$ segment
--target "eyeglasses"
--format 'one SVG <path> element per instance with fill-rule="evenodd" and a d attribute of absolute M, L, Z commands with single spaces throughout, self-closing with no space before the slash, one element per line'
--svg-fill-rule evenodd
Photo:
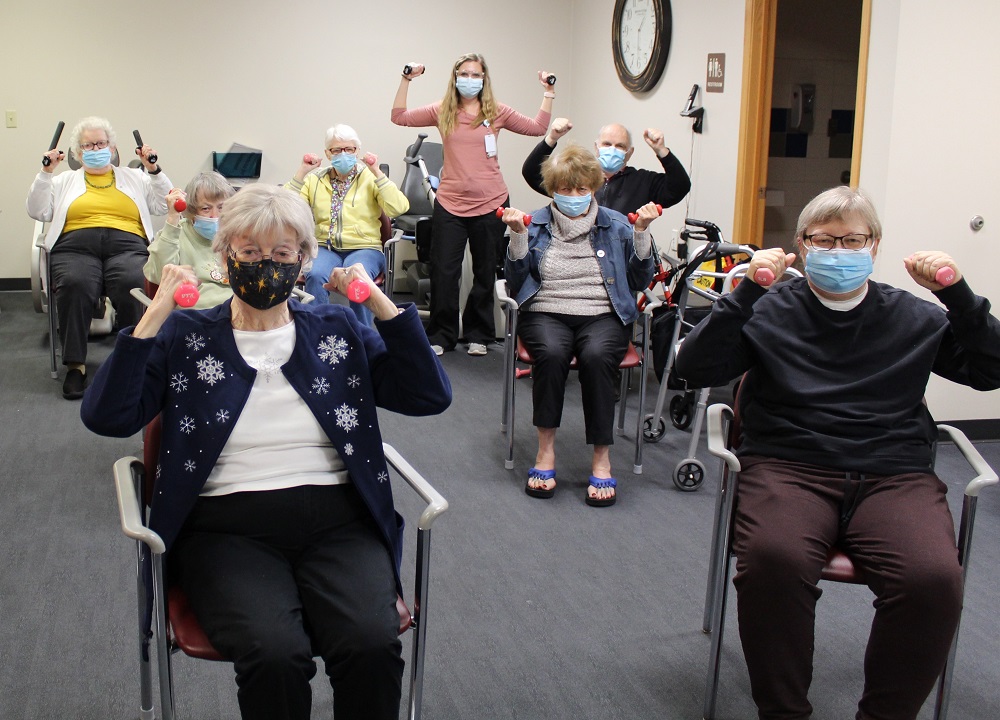
<path fill-rule="evenodd" d="M 858 251 L 870 246 L 873 237 L 869 234 L 863 234 L 855 233 L 842 236 L 835 236 L 819 233 L 810 235 L 803 235 L 802 239 L 807 248 L 819 250 L 834 250 L 839 240 L 841 248 L 852 251 Z"/>
<path fill-rule="evenodd" d="M 101 150 L 107 148 L 111 144 L 107 141 L 100 141 L 98 142 L 86 142 L 80 144 L 80 148 L 85 151 L 91 151 L 95 149 Z"/>
<path fill-rule="evenodd" d="M 349 154 L 355 154 L 358 148 L 351 146 L 352 147 L 336 148 L 328 148 L 328 152 L 332 155 Z"/>
<path fill-rule="evenodd" d="M 258 263 L 265 259 L 269 259 L 279 264 L 294 264 L 300 261 L 302 254 L 303 253 L 283 248 L 278 248 L 268 255 L 264 255 L 258 248 L 248 247 L 235 250 L 230 249 L 230 256 L 240 262 L 247 263 Z"/>
<path fill-rule="evenodd" d="M 456 72 L 456 78 L 475 79 L 480 80 L 484 78 L 484 73 L 472 72 Z"/>

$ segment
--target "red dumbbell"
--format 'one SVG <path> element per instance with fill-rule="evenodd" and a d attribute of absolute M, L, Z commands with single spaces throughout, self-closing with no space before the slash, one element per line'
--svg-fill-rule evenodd
<path fill-rule="evenodd" d="M 188 308 L 193 307 L 198 301 L 200 296 L 197 287 L 189 283 L 183 283 L 174 291 L 174 300 L 177 305 L 181 307 Z"/>
<path fill-rule="evenodd" d="M 935 275 L 935 281 L 939 284 L 946 287 L 951 285 L 955 281 L 956 275 L 955 271 L 951 268 L 946 266 L 938 269 Z"/>
<path fill-rule="evenodd" d="M 186 209 L 187 205 L 185 198 L 179 198 L 174 201 L 174 208 L 176 212 L 182 212 Z M 172 192 L 178 189 L 174 188 L 170 191 Z"/>
<path fill-rule="evenodd" d="M 762 287 L 767 288 L 775 281 L 775 274 L 769 268 L 759 268 L 753 276 L 755 282 Z"/>
<path fill-rule="evenodd" d="M 524 214 L 523 219 L 523 224 L 527 227 L 531 222 L 532 216 L 529 214 Z M 504 208 L 502 207 L 498 207 L 496 213 L 497 217 L 502 219 Z"/>
<path fill-rule="evenodd" d="M 636 224 L 638 217 L 638 213 L 628 213 L 628 219 L 631 224 Z M 656 206 L 658 215 L 662 215 L 662 209 L 663 211 L 662 205 L 658 204 Z"/>
<path fill-rule="evenodd" d="M 347 296 L 350 301 L 357 303 L 364 303 L 370 296 L 370 289 L 367 283 L 360 279 L 355 279 L 348 284 Z"/>

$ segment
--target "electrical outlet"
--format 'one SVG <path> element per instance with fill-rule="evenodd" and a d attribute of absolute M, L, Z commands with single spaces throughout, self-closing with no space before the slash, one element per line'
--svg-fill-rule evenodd
<path fill-rule="evenodd" d="M 6 128 L 17 128 L 17 116 L 16 111 L 12 110 L 7 110 L 5 113 Z"/>

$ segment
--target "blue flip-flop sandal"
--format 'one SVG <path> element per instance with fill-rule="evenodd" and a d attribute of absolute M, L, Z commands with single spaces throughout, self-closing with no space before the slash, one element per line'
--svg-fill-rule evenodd
<path fill-rule="evenodd" d="M 584 499 L 588 505 L 596 507 L 606 507 L 615 504 L 617 498 L 617 494 L 604 498 L 592 497 L 588 491 Z M 616 488 L 617 482 L 615 478 L 601 478 L 591 475 L 589 479 L 589 485 L 597 489 L 612 488 Z"/>
<path fill-rule="evenodd" d="M 555 479 L 556 473 L 555 469 L 549 470 L 539 470 L 535 468 L 530 468 L 528 475 L 528 480 L 525 486 L 525 491 L 529 496 L 539 498 L 549 498 L 553 497 L 555 491 L 555 487 L 548 489 L 541 487 L 532 487 L 529 483 L 533 480 L 547 481 Z"/>

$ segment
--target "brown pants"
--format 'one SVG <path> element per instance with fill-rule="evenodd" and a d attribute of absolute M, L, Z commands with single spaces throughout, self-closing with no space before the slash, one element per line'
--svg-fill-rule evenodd
<path fill-rule="evenodd" d="M 739 627 L 753 695 L 761 720 L 795 720 L 808 718 L 813 710 L 807 698 L 812 675 L 815 605 L 822 592 L 818 584 L 828 548 L 837 542 L 852 558 L 876 596 L 875 613 L 865 659 L 865 685 L 856 720 L 913 720 L 930 692 L 947 656 L 961 610 L 961 580 L 952 517 L 945 499 L 946 486 L 932 473 L 912 473 L 888 476 L 867 476 L 797 463 L 757 457 L 743 457 L 734 534 Z"/>

